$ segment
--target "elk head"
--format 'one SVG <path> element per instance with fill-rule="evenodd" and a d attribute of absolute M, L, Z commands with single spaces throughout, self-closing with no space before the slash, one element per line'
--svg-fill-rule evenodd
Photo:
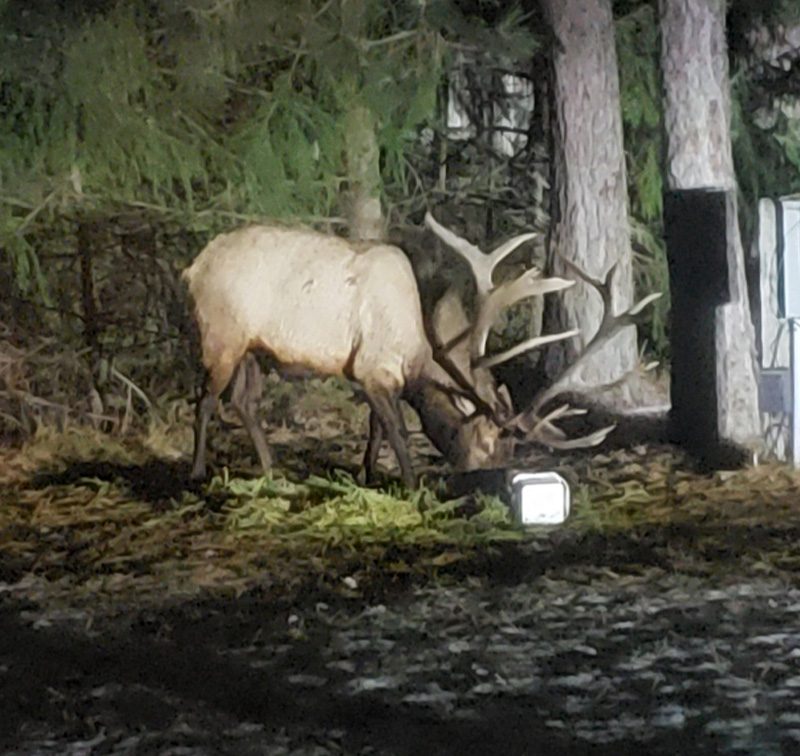
<path fill-rule="evenodd" d="M 545 277 L 538 268 L 532 267 L 513 280 L 495 284 L 494 275 L 498 265 L 522 244 L 534 238 L 537 234 L 527 233 L 514 237 L 488 254 L 440 224 L 428 213 L 424 219 L 428 228 L 467 263 L 475 283 L 476 295 L 472 316 L 468 317 L 460 293 L 453 286 L 439 299 L 429 317 L 429 335 L 433 343 L 435 361 L 463 375 L 483 406 L 491 408 L 489 413 L 470 412 L 465 398 L 455 402 L 436 385 L 426 384 L 407 398 L 420 417 L 424 432 L 458 470 L 506 465 L 513 456 L 515 444 L 521 441 L 539 443 L 551 448 L 567 449 L 593 446 L 602 442 L 615 426 L 605 427 L 583 436 L 571 439 L 557 424 L 558 420 L 584 412 L 564 404 L 542 414 L 548 403 L 565 391 L 576 388 L 575 378 L 584 360 L 602 348 L 620 329 L 634 324 L 636 315 L 661 295 L 653 293 L 617 316 L 613 312 L 611 281 L 616 266 L 612 266 L 604 280 L 593 279 L 565 260 L 568 270 L 597 289 L 603 300 L 604 312 L 600 327 L 583 352 L 556 380 L 536 393 L 528 406 L 516 412 L 506 387 L 497 385 L 490 369 L 516 356 L 553 342 L 579 335 L 577 330 L 536 336 L 498 353 L 487 354 L 488 335 L 502 311 L 527 298 L 560 291 L 574 285 L 575 281 L 556 277 Z"/>

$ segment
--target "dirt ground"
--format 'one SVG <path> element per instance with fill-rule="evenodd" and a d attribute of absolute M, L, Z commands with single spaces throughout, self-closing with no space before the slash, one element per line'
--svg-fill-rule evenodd
<path fill-rule="evenodd" d="M 181 499 L 187 464 L 154 457 L 128 464 L 88 463 L 68 454 L 56 465 L 37 448 L 6 452 L 0 494 L 6 516 L 0 535 L 0 748 L 6 754 L 610 754 L 800 754 L 800 475 L 776 465 L 703 475 L 690 472 L 676 451 L 656 444 L 560 461 L 574 488 L 573 517 L 563 526 L 464 542 L 417 542 L 398 531 L 375 541 L 363 528 L 358 541 L 314 539 L 308 526 L 291 540 L 258 529 L 230 532 L 220 527 L 218 504 Z M 333 441 L 319 456 L 335 455 L 343 442 Z"/>

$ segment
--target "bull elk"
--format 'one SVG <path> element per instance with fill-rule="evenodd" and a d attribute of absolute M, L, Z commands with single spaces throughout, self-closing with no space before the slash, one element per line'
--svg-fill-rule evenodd
<path fill-rule="evenodd" d="M 487 336 L 501 310 L 525 298 L 565 289 L 575 282 L 543 276 L 534 268 L 513 281 L 494 286 L 493 274 L 498 264 L 534 234 L 518 235 L 488 255 L 438 224 L 428 213 L 427 226 L 469 263 L 476 283 L 478 307 L 471 322 L 452 291 L 437 304 L 430 329 L 426 329 L 417 285 L 409 260 L 399 248 L 381 243 L 353 243 L 332 235 L 275 226 L 251 226 L 215 237 L 183 273 L 193 301 L 207 376 L 204 392 L 197 406 L 192 478 L 204 478 L 207 426 L 222 393 L 232 382 L 231 402 L 253 441 L 264 472 L 271 468 L 271 452 L 253 410 L 262 385 L 260 370 L 249 352 L 259 350 L 268 353 L 282 370 L 305 369 L 321 374 L 342 376 L 361 384 L 371 409 L 369 439 L 364 459 L 367 480 L 372 479 L 384 433 L 397 458 L 403 481 L 411 488 L 415 483 L 399 401 L 403 397 L 418 413 L 425 433 L 456 469 L 466 469 L 501 464 L 513 453 L 514 439 L 521 437 L 559 447 L 598 444 L 612 428 L 606 428 L 579 439 L 569 439 L 553 422 L 571 412 L 566 406 L 540 418 L 537 414 L 545 402 L 567 384 L 559 381 L 537 397 L 526 411 L 514 413 L 507 391 L 495 384 L 488 368 L 531 348 L 576 335 L 577 331 L 539 336 L 494 356 L 485 355 Z M 619 317 L 611 316 L 609 281 L 597 282 L 575 271 L 600 290 L 606 303 L 606 317 L 586 351 L 594 351 L 657 295 L 652 295 Z"/>

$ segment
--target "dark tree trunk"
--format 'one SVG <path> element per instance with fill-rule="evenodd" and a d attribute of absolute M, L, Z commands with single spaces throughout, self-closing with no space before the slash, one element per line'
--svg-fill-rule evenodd
<path fill-rule="evenodd" d="M 614 263 L 618 263 L 614 280 L 615 310 L 620 312 L 630 306 L 633 287 L 629 230 L 627 189 L 614 28 L 610 0 L 542 0 L 543 8 L 553 33 L 553 122 L 554 200 L 551 251 L 553 272 L 565 274 L 560 255 L 593 276 L 601 279 Z M 582 336 L 549 351 L 546 370 L 552 376 L 562 372 L 565 361 L 571 361 L 596 331 L 603 311 L 599 295 L 580 281 L 554 305 L 548 305 L 548 331 L 580 328 Z M 634 367 L 637 355 L 635 328 L 622 330 L 607 346 L 585 364 L 581 379 L 586 388 L 608 383 Z"/>

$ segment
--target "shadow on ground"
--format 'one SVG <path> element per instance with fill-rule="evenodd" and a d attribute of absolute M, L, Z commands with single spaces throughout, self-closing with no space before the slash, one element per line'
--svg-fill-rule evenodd
<path fill-rule="evenodd" d="M 83 461 L 69 462 L 63 470 L 38 474 L 32 477 L 31 487 L 41 489 L 49 486 L 74 485 L 86 479 L 97 479 L 109 482 L 124 481 L 131 494 L 147 502 L 156 503 L 180 496 L 184 490 L 196 486 L 189 481 L 189 464 L 184 462 L 172 462 L 159 459 L 153 459 L 141 464 L 125 464 L 103 461 Z"/>
<path fill-rule="evenodd" d="M 0 607 L 0 664 L 5 673 L 0 678 L 0 745 L 5 751 L 20 745 L 20 733 L 46 729 L 57 742 L 90 739 L 101 724 L 111 731 L 123 724 L 129 731 L 165 731 L 180 714 L 193 713 L 208 729 L 195 735 L 206 753 L 257 752 L 259 742 L 227 743 L 220 731 L 245 723 L 258 723 L 265 744 L 278 732 L 338 732 L 340 752 L 357 753 L 372 748 L 381 753 L 401 754 L 584 754 L 613 755 L 642 753 L 643 744 L 610 743 L 607 747 L 576 742 L 547 728 L 538 716 L 536 697 L 519 700 L 503 697 L 487 700 L 478 721 L 450 721 L 391 700 L 379 693 L 351 697 L 338 694 L 339 681 L 324 666 L 319 651 L 329 640 L 323 632 L 300 643 L 268 669 L 256 669 L 220 652 L 258 642 L 265 647 L 283 642 L 285 610 L 245 597 L 232 602 L 182 606 L 160 616 L 93 639 L 54 627 L 34 629 L 20 620 L 17 606 Z M 647 754 L 715 753 L 714 741 L 685 730 L 659 742 L 647 742 Z M 289 680 L 306 674 L 328 680 L 323 686 L 299 691 Z M 162 748 L 174 742 L 165 736 Z"/>

